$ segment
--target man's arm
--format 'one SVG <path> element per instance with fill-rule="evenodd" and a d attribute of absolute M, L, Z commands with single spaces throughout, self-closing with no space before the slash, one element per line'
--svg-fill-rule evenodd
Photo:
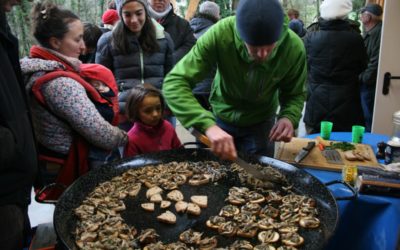
<path fill-rule="evenodd" d="M 211 126 L 215 124 L 215 119 L 211 112 L 208 111 L 203 108 L 192 94 L 192 90 L 196 84 L 205 78 L 215 64 L 216 58 L 215 53 L 213 51 L 215 46 L 212 41 L 214 39 L 201 39 L 193 48 L 182 60 L 178 62 L 164 80 L 163 91 L 166 101 L 169 107 L 184 127 L 195 127 L 203 132 Z"/>

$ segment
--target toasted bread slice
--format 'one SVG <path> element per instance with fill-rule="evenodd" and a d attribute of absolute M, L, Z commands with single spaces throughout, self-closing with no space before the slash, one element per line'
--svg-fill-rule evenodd
<path fill-rule="evenodd" d="M 188 205 L 188 203 L 184 201 L 179 201 L 177 202 L 176 202 L 175 206 L 176 212 L 180 213 L 181 211 L 182 213 L 186 212 Z"/>
<path fill-rule="evenodd" d="M 160 206 L 163 210 L 164 209 L 170 207 L 171 203 L 171 202 L 166 200 L 162 200 Z"/>
<path fill-rule="evenodd" d="M 187 210 L 185 211 L 189 214 L 196 215 L 196 216 L 200 215 L 201 211 L 200 205 L 199 207 L 197 204 L 193 203 L 189 202 L 191 203 L 188 203 Z"/>
<path fill-rule="evenodd" d="M 156 186 L 153 187 L 147 190 L 146 194 L 146 198 L 149 199 L 151 197 L 156 194 L 161 194 L 163 191 L 160 187 Z"/>
<path fill-rule="evenodd" d="M 155 207 L 154 203 L 142 203 L 141 206 L 144 210 L 151 212 L 153 212 L 155 208 Z"/>
<path fill-rule="evenodd" d="M 184 197 L 181 191 L 177 190 L 174 190 L 172 191 L 167 194 L 167 198 L 173 201 L 180 201 L 184 200 Z"/>
<path fill-rule="evenodd" d="M 195 196 L 191 196 L 191 198 L 190 198 L 192 202 L 196 204 L 202 208 L 206 208 L 208 204 L 208 196 L 202 195 L 193 195 Z"/>
<path fill-rule="evenodd" d="M 154 195 L 150 197 L 150 201 L 153 202 L 158 203 L 162 202 L 163 199 L 162 198 L 161 194 L 154 194 Z"/>
<path fill-rule="evenodd" d="M 162 215 L 157 216 L 157 219 L 162 222 L 169 224 L 175 224 L 176 222 L 176 215 L 170 211 L 168 210 L 161 214 Z"/>

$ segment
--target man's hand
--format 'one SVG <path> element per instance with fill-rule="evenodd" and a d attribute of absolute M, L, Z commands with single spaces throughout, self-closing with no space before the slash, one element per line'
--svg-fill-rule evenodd
<path fill-rule="evenodd" d="M 234 143 L 233 137 L 216 125 L 213 125 L 207 129 L 205 133 L 208 138 L 211 142 L 211 148 L 212 152 L 222 159 L 227 160 L 235 160 L 237 157 L 237 152 Z"/>
<path fill-rule="evenodd" d="M 283 117 L 278 120 L 272 128 L 270 132 L 269 137 L 270 141 L 279 141 L 290 142 L 290 141 L 294 134 L 294 130 L 293 126 L 291 122 L 288 118 Z"/>

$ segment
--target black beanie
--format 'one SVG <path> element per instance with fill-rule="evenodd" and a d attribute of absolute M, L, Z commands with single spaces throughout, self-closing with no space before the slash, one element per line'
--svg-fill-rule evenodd
<path fill-rule="evenodd" d="M 248 44 L 254 46 L 260 46 L 272 44 L 278 40 L 282 31 L 283 27 L 284 13 L 281 5 L 278 0 L 240 0 L 236 12 L 236 24 L 240 37 Z"/>

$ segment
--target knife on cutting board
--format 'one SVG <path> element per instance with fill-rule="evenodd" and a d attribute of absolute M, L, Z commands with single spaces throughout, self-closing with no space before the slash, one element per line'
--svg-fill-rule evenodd
<path fill-rule="evenodd" d="M 237 159 L 231 161 L 237 164 L 247 172 L 253 176 L 253 177 L 262 181 L 267 181 L 277 183 L 283 183 L 272 176 L 265 174 L 256 168 L 256 166 L 250 164 L 245 161 L 239 157 L 235 158 Z M 208 137 L 193 128 L 189 128 L 190 133 L 197 139 L 204 144 L 209 147 L 211 147 L 211 142 L 208 138 Z"/>
<path fill-rule="evenodd" d="M 310 152 L 314 147 L 315 147 L 316 143 L 315 141 L 311 141 L 309 142 L 308 142 L 307 146 L 302 148 L 296 156 L 294 160 L 297 163 L 301 162 Z"/>

